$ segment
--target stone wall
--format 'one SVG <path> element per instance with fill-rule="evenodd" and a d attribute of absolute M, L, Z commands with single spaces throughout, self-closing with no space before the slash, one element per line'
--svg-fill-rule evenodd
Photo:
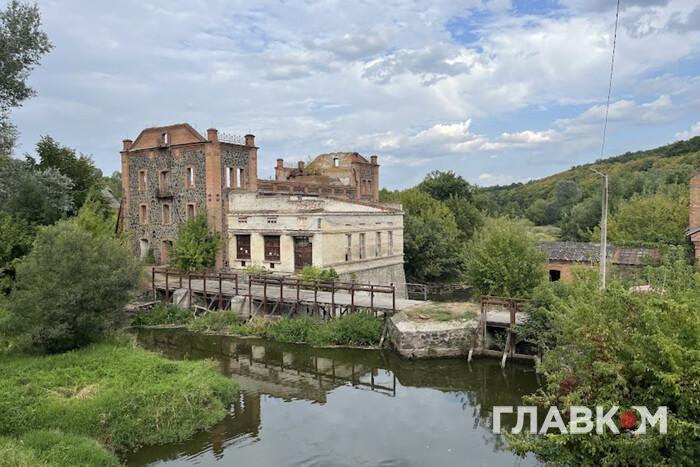
<path fill-rule="evenodd" d="M 475 337 L 478 320 L 470 320 L 434 321 L 418 322 L 409 320 L 404 313 L 399 313 L 390 318 L 388 325 L 389 337 L 393 347 L 402 357 L 411 358 L 461 357 L 466 355 Z"/>
<path fill-rule="evenodd" d="M 404 270 L 403 266 L 403 262 L 396 264 L 361 270 L 351 273 L 340 273 L 339 277 L 341 281 L 354 281 L 359 283 L 372 284 L 379 284 L 383 285 L 394 284 L 396 287 L 396 298 L 407 298 L 406 282 Z"/>

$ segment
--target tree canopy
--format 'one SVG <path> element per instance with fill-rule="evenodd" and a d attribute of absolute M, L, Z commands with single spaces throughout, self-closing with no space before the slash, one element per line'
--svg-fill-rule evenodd
<path fill-rule="evenodd" d="M 216 234 L 209 231 L 205 214 L 201 213 L 179 227 L 177 239 L 173 245 L 170 257 L 170 262 L 173 267 L 183 271 L 200 271 L 214 266 L 215 262 L 216 254 L 223 244 L 223 240 Z"/>

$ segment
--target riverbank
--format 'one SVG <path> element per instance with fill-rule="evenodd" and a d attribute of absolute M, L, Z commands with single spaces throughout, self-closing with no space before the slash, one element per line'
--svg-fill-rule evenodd
<path fill-rule="evenodd" d="M 123 338 L 56 355 L 38 356 L 15 354 L 0 354 L 0 391 L 3 395 L 0 405 L 0 465 L 36 465 L 36 460 L 54 465 L 118 465 L 117 456 L 144 446 L 184 440 L 196 432 L 211 427 L 226 415 L 227 409 L 238 393 L 237 383 L 219 373 L 210 361 L 172 361 L 138 347 Z"/>

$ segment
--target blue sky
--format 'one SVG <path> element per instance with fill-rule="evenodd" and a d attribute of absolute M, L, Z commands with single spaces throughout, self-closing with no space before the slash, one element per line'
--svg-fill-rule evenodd
<path fill-rule="evenodd" d="M 119 169 L 119 151 L 123 137 L 135 138 L 143 127 L 187 121 L 203 132 L 210 126 L 234 134 L 254 133 L 260 149 L 259 177 L 271 176 L 275 159 L 297 160 L 332 151 L 355 151 L 379 155 L 383 186 L 400 189 L 416 184 L 431 170 L 453 170 L 481 186 L 538 178 L 599 157 L 615 13 L 613 0 L 373 1 L 281 1 L 151 0 L 110 2 L 83 0 L 39 0 L 45 28 L 56 47 L 30 76 L 38 95 L 12 113 L 21 134 L 17 155 L 32 151 L 40 135 L 48 135 L 91 156 L 106 174 Z M 621 0 L 620 26 L 606 156 L 652 147 L 700 134 L 700 0 Z"/>

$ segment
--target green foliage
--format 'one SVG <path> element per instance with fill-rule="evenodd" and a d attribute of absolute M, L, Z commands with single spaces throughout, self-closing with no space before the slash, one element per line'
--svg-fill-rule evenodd
<path fill-rule="evenodd" d="M 545 254 L 538 249 L 530 234 L 517 223 L 506 219 L 489 219 L 482 229 L 478 231 L 466 246 L 466 274 L 472 286 L 482 294 L 512 297 L 528 297 L 535 287 L 543 282 L 545 275 Z"/>
<path fill-rule="evenodd" d="M 216 311 L 208 312 L 203 316 L 188 322 L 188 329 L 199 332 L 205 331 L 210 332 L 225 331 L 230 327 L 240 325 L 242 322 L 238 315 L 232 311 L 228 310 Z"/>
<path fill-rule="evenodd" d="M 476 187 L 467 182 L 461 175 L 457 175 L 452 171 L 443 172 L 439 171 L 432 171 L 425 178 L 416 188 L 426 193 L 436 200 L 445 201 L 451 198 L 456 198 L 468 201 L 471 201 L 474 193 L 476 191 Z"/>
<path fill-rule="evenodd" d="M 256 264 L 249 264 L 245 269 L 246 273 L 250 275 L 263 274 L 267 272 L 268 272 L 266 267 L 265 269 L 265 266 Z"/>
<path fill-rule="evenodd" d="M 84 203 L 90 188 L 101 181 L 102 177 L 101 171 L 95 167 L 91 157 L 83 154 L 77 155 L 74 149 L 61 145 L 49 136 L 42 136 L 37 144 L 37 154 L 40 160 L 37 166 L 39 170 L 55 169 L 73 181 L 72 190 L 72 196 L 74 209 L 79 209 Z M 28 157 L 28 161 L 36 164 L 33 158 Z"/>
<path fill-rule="evenodd" d="M 462 198 L 451 197 L 443 202 L 451 211 L 455 219 L 456 224 L 462 235 L 462 240 L 466 241 L 472 237 L 475 231 L 479 229 L 484 224 L 484 214 L 471 202 Z"/>
<path fill-rule="evenodd" d="M 330 282 L 338 280 L 339 277 L 335 269 L 331 268 L 320 268 L 315 266 L 307 265 L 302 270 L 300 276 L 302 280 L 309 281 L 317 281 Z"/>
<path fill-rule="evenodd" d="M 216 254 L 223 244 L 223 242 L 219 235 L 208 230 L 206 218 L 204 214 L 200 214 L 179 227 L 177 239 L 173 245 L 171 255 L 171 264 L 176 268 L 183 271 L 199 271 L 214 266 Z"/>
<path fill-rule="evenodd" d="M 669 193 L 659 192 L 649 195 L 634 195 L 631 199 L 621 202 L 616 211 L 610 217 L 608 227 L 608 237 L 610 242 L 621 244 L 681 244 L 685 243 L 685 231 L 688 225 L 689 212 L 687 192 L 687 188 L 680 193 Z"/>
<path fill-rule="evenodd" d="M 0 358 L 0 392 L 4 395 L 0 400 L 0 436 L 19 436 L 35 430 L 59 430 L 68 434 L 90 436 L 109 448 L 119 452 L 135 449 L 143 445 L 179 441 L 189 438 L 195 431 L 207 428 L 222 419 L 237 390 L 235 382 L 217 372 L 213 364 L 205 361 L 170 361 L 155 354 L 123 343 L 106 343 L 95 345 L 76 351 L 45 357 L 11 355 Z M 34 447 L 48 444 L 46 434 L 34 440 Z"/>
<path fill-rule="evenodd" d="M 700 389 L 700 277 L 687 265 L 675 264 L 670 270 L 668 265 L 654 266 L 659 277 L 674 278 L 681 271 L 685 276 L 680 283 L 667 284 L 663 293 L 632 293 L 615 281 L 604 291 L 599 290 L 595 274 L 584 275 L 567 288 L 566 292 L 544 304 L 550 312 L 551 334 L 556 340 L 556 345 L 545 354 L 540 369 L 545 375 L 545 387 L 524 403 L 534 403 L 543 407 L 555 405 L 564 410 L 574 404 L 588 407 L 617 405 L 626 408 L 636 405 L 649 407 L 653 411 L 659 406 L 669 407 L 668 432 L 665 436 L 653 432 L 634 437 L 627 432 L 619 434 L 590 435 L 552 434 L 536 437 L 525 434 L 512 437 L 511 445 L 518 453 L 533 452 L 549 465 L 694 465 L 700 453 L 700 402 L 697 396 Z"/>
<path fill-rule="evenodd" d="M 73 183 L 69 178 L 61 174 L 55 169 L 37 170 L 28 163 L 12 159 L 0 164 L 0 212 L 23 218 L 31 223 L 47 225 L 67 216 L 73 209 L 72 191 Z"/>
<path fill-rule="evenodd" d="M 90 190 L 84 203 L 80 209 L 75 220 L 80 227 L 89 232 L 95 236 L 107 238 L 112 237 L 116 237 L 116 230 L 117 214 L 109 205 L 103 197 L 98 186 L 94 185 Z"/>
<path fill-rule="evenodd" d="M 35 234 L 36 229 L 24 219 L 6 214 L 0 214 L 0 294 L 8 294 L 15 278 L 15 269 L 19 259 L 28 253 L 31 249 Z"/>
<path fill-rule="evenodd" d="M 382 321 L 367 313 L 354 313 L 326 322 L 322 322 L 311 318 L 293 319 L 283 319 L 271 322 L 267 327 L 266 332 L 267 337 L 280 342 L 297 343 L 306 343 L 314 345 L 347 345 L 368 346 L 378 344 L 382 331 Z"/>
<path fill-rule="evenodd" d="M 82 346 L 101 338 L 103 334 L 117 325 L 123 316 L 123 309 L 138 281 L 140 270 L 137 260 L 114 239 L 94 236 L 72 222 L 65 221 L 39 230 L 33 249 L 17 267 L 17 275 L 9 306 L 11 317 L 8 324 L 10 333 L 21 338 L 27 345 L 42 351 L 57 352 Z"/>
<path fill-rule="evenodd" d="M 163 304 L 158 304 L 150 310 L 143 312 L 139 312 L 132 322 L 132 325 L 137 326 L 168 325 L 184 325 L 193 321 L 193 315 L 191 311 L 173 305 Z"/>
<path fill-rule="evenodd" d="M 114 171 L 111 176 L 102 178 L 102 182 L 111 192 L 118 200 L 122 198 L 122 179 L 120 171 Z"/>
<path fill-rule="evenodd" d="M 118 467 L 120 464 L 116 456 L 88 437 L 68 434 L 55 430 L 45 431 L 32 431 L 17 439 L 11 438 L 0 438 L 0 467 L 44 466 L 61 467 Z"/>
<path fill-rule="evenodd" d="M 418 281 L 443 281 L 447 282 L 459 280 L 462 275 L 464 264 L 464 260 L 460 243 L 461 233 L 456 223 L 454 215 L 444 203 L 433 198 L 421 190 L 415 189 L 411 189 L 401 192 L 383 193 L 385 201 L 401 203 L 406 214 L 404 220 L 404 244 L 405 270 L 409 280 Z"/>

